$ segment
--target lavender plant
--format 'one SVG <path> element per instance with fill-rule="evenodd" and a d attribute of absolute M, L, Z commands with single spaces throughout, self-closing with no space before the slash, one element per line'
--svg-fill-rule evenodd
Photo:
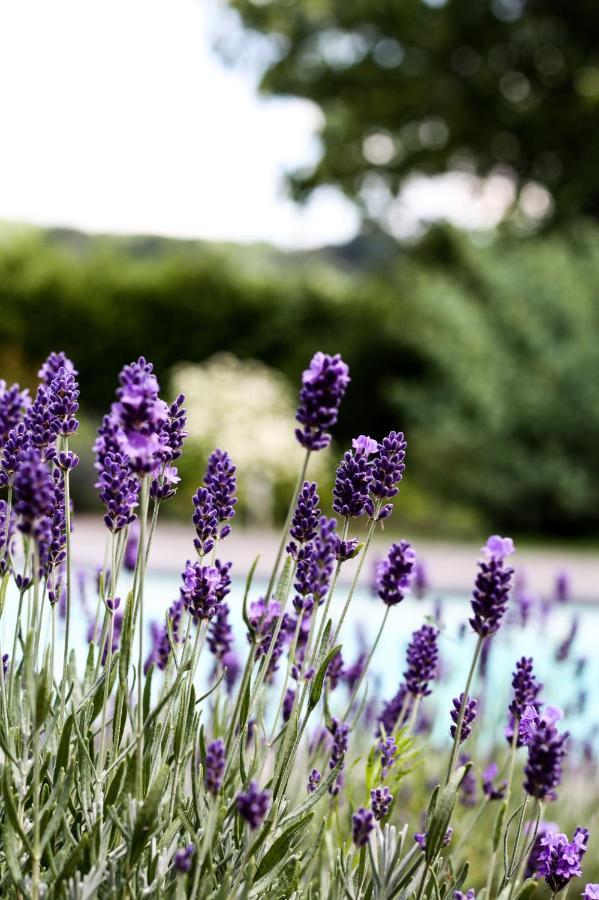
<path fill-rule="evenodd" d="M 484 646 L 501 629 L 514 574 L 504 561 L 514 551 L 511 540 L 494 536 L 487 542 L 474 586 L 470 624 L 476 639 L 466 685 L 445 715 L 453 741 L 444 767 L 423 748 L 424 710 L 438 680 L 443 633 L 438 615 L 411 635 L 403 679 L 395 695 L 374 714 L 367 704 L 368 676 L 389 617 L 400 632 L 402 604 L 425 593 L 424 571 L 408 541 L 393 542 L 377 569 L 376 592 L 384 616 L 375 640 L 348 666 L 342 656 L 345 623 L 373 537 L 391 517 L 404 471 L 406 443 L 402 432 L 392 431 L 380 441 L 361 435 L 341 458 L 331 504 L 341 521 L 322 515 L 317 484 L 307 479 L 311 457 L 328 446 L 350 375 L 341 357 L 317 352 L 302 377 L 295 436 L 304 451 L 297 482 L 269 580 L 261 592 L 254 583 L 255 563 L 246 577 L 242 603 L 227 599 L 234 588 L 226 546 L 236 509 L 236 467 L 226 451 L 215 449 L 190 504 L 189 560 L 182 560 L 179 596 L 164 605 L 163 621 L 152 623 L 148 645 L 144 594 L 151 548 L 162 505 L 174 496 L 179 481 L 176 466 L 186 439 L 185 397 L 164 403 L 152 365 L 142 357 L 122 370 L 114 404 L 103 420 L 94 446 L 106 539 L 94 610 L 74 605 L 70 473 L 78 463 L 68 440 L 78 429 L 78 389 L 74 364 L 62 353 L 51 353 L 40 371 L 41 383 L 33 401 L 16 385 L 0 390 L 0 616 L 13 604 L 15 625 L 0 667 L 0 758 L 1 768 L 0 895 L 17 898 L 307 898 L 416 898 L 523 897 L 542 879 L 554 896 L 581 874 L 590 832 L 579 826 L 571 839 L 542 821 L 546 805 L 554 800 L 562 778 L 569 736 L 557 728 L 558 714 L 538 698 L 542 689 L 526 656 L 516 664 L 501 769 L 495 762 L 485 767 L 479 801 L 471 758 L 459 753 L 467 738 L 472 755 L 485 707 L 470 696 Z M 90 616 L 87 658 L 71 645 L 72 616 Z M 427 801 L 405 787 L 432 763 L 438 772 Z M 478 854 L 483 844 L 485 881 L 467 886 L 470 852 Z M 243 618 L 247 635 L 245 662 L 235 645 L 231 620 Z M 493 800 L 498 812 L 482 843 L 476 826 Z M 200 659 L 210 653 L 209 684 L 200 680 Z M 345 564 L 354 559 L 350 584 L 341 578 Z M 455 816 L 458 797 L 471 819 Z M 588 883 L 584 897 L 597 898 L 597 884 Z M 364 542 L 356 528 L 366 519 Z M 521 799 L 516 780 L 523 767 Z"/>

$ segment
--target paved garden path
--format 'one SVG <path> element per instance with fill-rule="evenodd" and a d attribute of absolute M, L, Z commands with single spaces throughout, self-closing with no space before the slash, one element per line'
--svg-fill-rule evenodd
<path fill-rule="evenodd" d="M 571 578 L 573 598 L 583 601 L 599 602 L 599 547 L 597 552 L 571 550 L 566 546 L 562 549 L 523 549 L 512 558 L 517 569 L 524 572 L 530 589 L 545 596 L 551 593 L 556 574 L 565 570 Z M 477 561 L 480 554 L 480 545 L 422 540 L 414 540 L 414 546 L 420 559 L 425 562 L 432 587 L 440 591 L 470 591 Z M 223 549 L 224 558 L 232 560 L 238 575 L 245 574 L 257 554 L 261 553 L 257 574 L 267 577 L 270 564 L 276 552 L 278 535 L 270 531 L 251 530 L 245 531 L 237 527 L 227 539 Z M 151 566 L 162 571 L 181 571 L 186 559 L 194 557 L 192 526 L 162 522 L 157 531 L 151 552 Z M 75 559 L 81 564 L 98 565 L 102 560 L 106 532 L 95 519 L 79 517 L 76 521 L 73 543 Z M 366 564 L 365 580 L 370 578 L 375 560 L 384 554 L 392 538 L 383 536 L 376 540 Z M 344 579 L 351 579 L 353 563 L 348 563 L 344 568 Z"/>

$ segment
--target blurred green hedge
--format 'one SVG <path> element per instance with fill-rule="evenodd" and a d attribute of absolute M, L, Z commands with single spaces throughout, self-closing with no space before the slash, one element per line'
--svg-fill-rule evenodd
<path fill-rule="evenodd" d="M 247 248 L 145 239 L 90 238 L 76 233 L 6 232 L 0 238 L 0 375 L 32 382 L 39 362 L 51 348 L 65 349 L 80 369 L 83 408 L 100 412 L 111 402 L 120 365 L 142 353 L 152 360 L 162 381 L 176 362 L 201 360 L 219 350 L 262 360 L 282 370 L 294 383 L 314 350 L 340 351 L 350 364 L 353 378 L 336 432 L 340 447 L 360 431 L 377 435 L 396 427 L 407 432 L 412 506 L 427 506 L 429 523 L 443 532 L 444 520 L 462 508 L 482 526 L 538 534 L 590 534 L 599 524 L 598 438 L 599 434 L 599 230 L 583 223 L 572 232 L 541 237 L 500 237 L 482 244 L 449 229 L 437 230 L 411 251 L 387 252 L 376 267 L 358 267 L 347 254 L 278 254 L 267 248 Z"/>

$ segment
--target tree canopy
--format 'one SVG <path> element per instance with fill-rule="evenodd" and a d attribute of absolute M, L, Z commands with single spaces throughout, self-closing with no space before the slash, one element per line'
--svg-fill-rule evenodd
<path fill-rule="evenodd" d="M 486 176 L 498 170 L 511 174 L 518 188 L 534 183 L 551 192 L 554 223 L 583 214 L 596 217 L 599 213 L 599 20 L 594 0 L 557 3 L 553 0 L 307 0 L 229 0 L 247 28 L 268 35 L 274 52 L 260 82 L 264 92 L 308 98 L 323 110 L 322 157 L 311 171 L 290 173 L 294 195 L 301 200 L 319 186 L 333 184 L 367 208 L 367 197 L 375 192 L 381 216 L 410 174 L 435 174 L 460 169 Z"/>

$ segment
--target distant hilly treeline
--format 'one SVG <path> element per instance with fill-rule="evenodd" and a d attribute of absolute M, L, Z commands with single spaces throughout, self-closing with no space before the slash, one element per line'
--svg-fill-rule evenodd
<path fill-rule="evenodd" d="M 199 361 L 220 350 L 263 361 L 282 370 L 294 384 L 314 349 L 342 352 L 354 376 L 335 435 L 341 448 L 357 433 L 379 434 L 393 427 L 406 431 L 411 492 L 432 509 L 437 520 L 461 507 L 495 529 L 560 535 L 593 533 L 599 522 L 599 229 L 582 223 L 573 231 L 529 238 L 499 237 L 483 246 L 448 228 L 435 231 L 408 253 L 384 237 L 363 238 L 348 247 L 308 253 L 279 253 L 268 247 L 244 248 L 148 238 L 91 237 L 70 231 L 6 231 L 0 238 L 0 377 L 32 380 L 37 366 L 50 348 L 62 348 L 78 362 L 84 409 L 101 411 L 110 403 L 119 366 L 142 353 L 152 360 L 163 382 L 177 361 Z"/>

